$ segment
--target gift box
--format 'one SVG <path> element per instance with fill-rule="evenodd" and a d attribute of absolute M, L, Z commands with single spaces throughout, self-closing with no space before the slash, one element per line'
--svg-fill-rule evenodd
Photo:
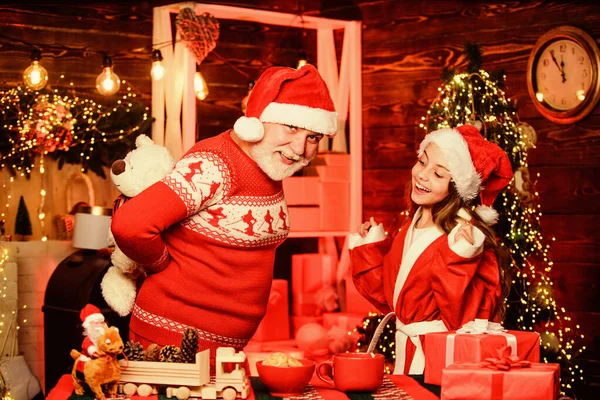
<path fill-rule="evenodd" d="M 337 294 L 335 290 L 335 282 L 336 276 L 335 261 L 331 255 L 321 254 L 297 254 L 292 256 L 292 314 L 296 316 L 314 316 L 322 314 L 325 311 L 334 311 L 337 307 Z"/>
<path fill-rule="evenodd" d="M 288 206 L 289 219 L 290 223 L 290 232 L 316 232 L 320 230 L 320 208 L 317 206 Z"/>
<path fill-rule="evenodd" d="M 294 176 L 287 178 L 282 181 L 283 189 L 285 196 L 286 202 L 288 206 L 307 205 L 319 206 L 321 185 L 319 179 L 318 173 L 316 170 L 311 174 L 302 174 L 305 176 Z"/>
<path fill-rule="evenodd" d="M 283 180 L 283 188 L 289 212 L 291 232 L 304 232 L 335 231 L 346 232 L 350 229 L 349 224 L 350 200 L 350 154 L 332 154 L 334 153 L 316 157 L 310 165 L 302 170 L 302 176 L 293 176 Z"/>
<path fill-rule="evenodd" d="M 272 285 L 268 303 L 266 313 L 259 325 L 252 339 L 256 341 L 272 341 L 290 339 L 290 330 L 289 311 L 288 306 L 289 302 L 288 289 L 288 281 L 281 279 L 274 279 Z"/>
<path fill-rule="evenodd" d="M 441 400 L 555 400 L 559 394 L 560 374 L 559 364 L 531 363 L 529 367 L 523 368 L 514 368 L 504 371 L 491 368 L 483 363 L 470 363 L 466 364 L 454 364 L 444 369 L 442 373 Z"/>
<path fill-rule="evenodd" d="M 426 383 L 440 385 L 442 380 L 442 369 L 454 363 L 475 363 L 497 355 L 498 350 L 505 346 L 510 346 L 512 353 L 521 359 L 533 362 L 539 362 L 540 354 L 540 341 L 538 332 L 514 331 L 495 331 L 491 333 L 457 333 L 461 331 L 453 332 L 429 333 L 425 335 L 424 349 L 425 359 L 425 374 L 424 379 Z"/>
<path fill-rule="evenodd" d="M 339 312 L 333 313 L 323 313 L 323 326 L 328 330 L 332 328 L 333 326 L 337 326 L 349 332 L 354 330 L 356 328 L 363 325 L 363 320 L 366 315 L 361 314 L 357 313 Z"/>
<path fill-rule="evenodd" d="M 353 280 L 351 274 L 349 274 L 343 279 L 344 295 L 344 299 L 345 311 L 357 314 L 367 315 L 370 313 L 376 313 L 381 312 L 373 305 L 363 296 L 357 290 Z"/>

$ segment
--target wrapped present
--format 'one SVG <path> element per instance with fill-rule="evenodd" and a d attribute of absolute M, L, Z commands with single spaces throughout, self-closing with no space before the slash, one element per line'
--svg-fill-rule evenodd
<path fill-rule="evenodd" d="M 302 176 L 294 176 L 287 178 L 282 181 L 283 188 L 288 206 L 307 205 L 319 206 L 320 192 L 321 188 L 317 170 L 313 172 L 309 175 L 305 170 Z"/>
<path fill-rule="evenodd" d="M 451 365 L 443 370 L 442 375 L 441 398 L 443 400 L 555 400 L 559 394 L 560 382 L 560 368 L 559 364 L 532 363 L 528 361 L 519 360 L 518 356 L 509 356 L 510 349 L 502 357 L 489 358 L 479 363 L 460 363 Z"/>
<path fill-rule="evenodd" d="M 335 312 L 333 313 L 323 313 L 323 326 L 328 330 L 335 326 L 339 327 L 343 329 L 347 332 L 353 331 L 356 327 L 362 326 L 364 317 L 366 316 L 366 314 L 343 312 Z"/>
<path fill-rule="evenodd" d="M 511 349 L 512 355 L 531 362 L 539 362 L 540 354 L 540 341 L 538 332 L 533 332 L 505 330 L 502 325 L 484 320 L 476 320 L 466 324 L 456 332 L 429 333 L 425 335 L 424 351 L 425 355 L 425 374 L 424 379 L 426 383 L 440 385 L 442 380 L 442 370 L 454 363 L 466 363 L 479 362 L 487 358 L 495 357 L 498 350 L 508 345 Z"/>
<path fill-rule="evenodd" d="M 296 316 L 313 316 L 338 309 L 338 297 L 334 286 L 336 277 L 335 261 L 331 255 L 321 254 L 297 254 L 292 256 L 292 314 Z"/>
<path fill-rule="evenodd" d="M 265 315 L 258 327 L 252 339 L 256 341 L 272 341 L 290 339 L 290 327 L 288 302 L 288 281 L 283 279 L 274 279 L 271 288 L 270 296 Z"/>
<path fill-rule="evenodd" d="M 316 323 L 322 325 L 323 323 L 323 316 L 295 316 L 293 315 L 290 317 L 291 321 L 291 332 L 295 338 L 298 330 L 303 326 L 309 323 Z"/>
<path fill-rule="evenodd" d="M 320 230 L 320 208 L 317 206 L 288 206 L 288 210 L 290 223 L 290 228 L 291 232 L 315 232 Z"/>
<path fill-rule="evenodd" d="M 379 312 L 375 306 L 371 304 L 368 300 L 359 293 L 353 281 L 351 274 L 349 274 L 343 279 L 344 291 L 344 301 L 345 309 L 344 311 L 358 314 L 367 315 L 370 313 L 374 313 Z"/>

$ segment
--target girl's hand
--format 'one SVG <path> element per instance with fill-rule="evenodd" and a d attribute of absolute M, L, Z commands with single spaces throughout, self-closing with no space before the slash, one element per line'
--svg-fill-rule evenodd
<path fill-rule="evenodd" d="M 463 238 L 469 243 L 472 245 L 474 244 L 473 232 L 473 228 L 470 222 L 468 221 L 463 221 L 457 232 L 455 236 L 455 241 L 457 241 L 462 238 Z"/>
<path fill-rule="evenodd" d="M 362 237 L 364 238 L 368 232 L 371 227 L 374 227 L 379 224 L 377 224 L 373 217 L 371 217 L 370 220 L 365 222 L 359 226 L 358 230 L 358 234 Z"/>

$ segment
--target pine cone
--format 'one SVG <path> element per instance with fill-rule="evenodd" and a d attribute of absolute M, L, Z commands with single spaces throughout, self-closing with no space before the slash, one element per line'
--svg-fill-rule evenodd
<path fill-rule="evenodd" d="M 138 342 L 128 341 L 124 347 L 124 352 L 128 360 L 133 361 L 140 361 L 144 359 L 144 350 L 142 345 Z"/>
<path fill-rule="evenodd" d="M 199 337 L 197 331 L 193 328 L 186 328 L 184 332 L 180 348 L 181 350 L 181 362 L 188 363 L 195 363 L 195 356 L 198 350 L 198 339 Z"/>
<path fill-rule="evenodd" d="M 146 350 L 144 354 L 144 361 L 159 361 L 160 351 L 160 347 L 158 344 L 152 343 L 154 344 L 149 345 Z"/>
<path fill-rule="evenodd" d="M 165 346 L 161 349 L 160 354 L 159 360 L 163 362 L 171 362 L 176 363 L 181 362 L 181 349 L 178 347 L 172 345 L 169 345 Z"/>

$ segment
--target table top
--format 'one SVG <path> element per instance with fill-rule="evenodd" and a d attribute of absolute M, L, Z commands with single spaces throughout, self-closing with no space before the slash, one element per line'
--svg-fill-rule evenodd
<path fill-rule="evenodd" d="M 436 400 L 439 398 L 425 389 L 416 381 L 409 376 L 399 375 L 386 375 L 384 383 L 377 393 L 372 394 L 358 393 L 345 393 L 337 390 L 330 387 L 315 376 L 311 381 L 311 383 L 303 395 L 293 399 L 313 399 L 336 400 L 344 400 L 348 399 L 355 400 L 384 399 L 413 400 L 411 399 L 424 400 Z M 89 396 L 77 396 L 73 394 L 73 387 L 71 375 L 63 375 L 55 387 L 48 393 L 47 400 L 65 400 L 69 399 L 74 400 L 94 400 Z M 259 400 L 278 399 L 269 395 L 265 390 L 260 381 L 257 377 L 251 377 L 253 389 L 247 400 Z M 155 395 L 148 397 L 141 397 L 136 395 L 131 397 L 131 400 L 162 400 L 167 397 Z"/>

